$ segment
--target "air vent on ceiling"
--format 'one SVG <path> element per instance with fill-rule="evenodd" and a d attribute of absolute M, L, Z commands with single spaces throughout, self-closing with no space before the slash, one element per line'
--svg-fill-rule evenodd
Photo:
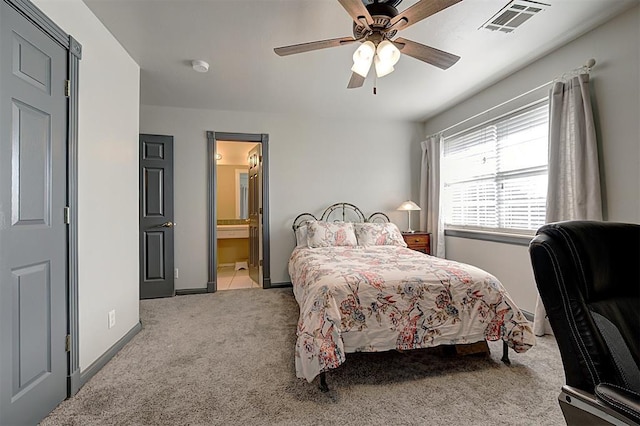
<path fill-rule="evenodd" d="M 536 14 L 542 11 L 551 5 L 529 0 L 513 0 L 504 7 L 480 27 L 495 31 L 510 33 L 529 19 Z"/>

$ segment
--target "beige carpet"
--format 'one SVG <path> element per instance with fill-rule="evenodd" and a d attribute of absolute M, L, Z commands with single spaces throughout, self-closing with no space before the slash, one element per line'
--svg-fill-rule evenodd
<path fill-rule="evenodd" d="M 444 357 L 438 348 L 401 353 L 349 354 L 345 365 L 328 375 L 329 393 L 321 393 L 317 386 L 295 377 L 293 353 L 298 310 L 291 288 L 266 290 L 251 289 L 141 301 L 142 331 L 72 398 L 64 402 L 43 421 L 43 425 L 395 425 L 563 425 L 564 421 L 556 399 L 564 378 L 558 350 L 552 337 L 538 338 L 538 345 L 523 355 L 510 352 L 512 366 L 500 363 L 501 343 L 491 343 L 491 357 Z"/>

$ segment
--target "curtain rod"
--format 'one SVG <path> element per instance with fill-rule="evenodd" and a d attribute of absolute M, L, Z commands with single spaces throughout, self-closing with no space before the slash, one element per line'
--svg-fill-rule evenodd
<path fill-rule="evenodd" d="M 583 71 L 588 73 L 592 69 L 596 62 L 595 59 L 592 58 L 586 61 L 585 65 L 564 73 L 559 77 L 557 77 L 526 92 L 516 96 L 510 99 L 465 119 L 438 132 L 427 137 L 430 137 L 444 133 L 469 121 L 470 121 L 493 110 L 501 107 L 518 99 L 528 95 L 553 83 L 564 78 L 569 74 L 572 74 Z"/>

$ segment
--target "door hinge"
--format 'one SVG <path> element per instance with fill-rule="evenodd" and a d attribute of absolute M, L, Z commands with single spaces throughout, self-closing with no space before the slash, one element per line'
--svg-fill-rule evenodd
<path fill-rule="evenodd" d="M 262 163 L 262 155 L 260 155 L 259 158 L 259 162 Z"/>
<path fill-rule="evenodd" d="M 71 89 L 70 80 L 65 80 L 65 95 L 66 97 L 70 97 L 70 93 Z"/>
<path fill-rule="evenodd" d="M 66 335 L 65 347 L 65 351 L 68 352 L 72 351 L 71 350 L 71 337 L 70 335 Z"/>
<path fill-rule="evenodd" d="M 64 223 L 66 224 L 70 224 L 70 208 L 71 207 L 67 206 L 65 207 L 64 208 Z"/>
<path fill-rule="evenodd" d="M 263 261 L 262 258 L 259 262 L 259 266 L 263 266 Z"/>
<path fill-rule="evenodd" d="M 262 214 L 263 213 L 263 209 L 261 206 L 259 209 L 259 214 Z"/>

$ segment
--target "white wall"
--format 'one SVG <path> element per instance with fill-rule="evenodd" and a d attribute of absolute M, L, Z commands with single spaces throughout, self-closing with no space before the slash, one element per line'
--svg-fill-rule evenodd
<path fill-rule="evenodd" d="M 607 220 L 640 223 L 640 48 L 640 7 L 636 6 L 605 24 L 533 63 L 508 78 L 429 120 L 425 124 L 425 135 L 433 134 L 476 114 L 528 91 L 584 64 L 587 59 L 595 58 L 597 62 L 591 73 L 593 88 L 595 92 L 595 106 L 598 125 L 597 129 L 601 150 L 601 162 L 604 188 L 605 216 Z M 526 247 L 447 237 L 447 258 L 471 263 L 487 270 L 498 277 L 522 309 L 533 312 L 535 305 L 536 290 Z"/>
<path fill-rule="evenodd" d="M 139 67 L 81 0 L 34 0 L 35 4 L 64 30 L 80 42 L 84 48 L 80 66 L 79 111 L 79 281 L 80 365 L 82 372 L 139 322 L 138 211 L 138 163 Z M 116 310 L 116 326 L 108 330 L 108 311 Z"/>
<path fill-rule="evenodd" d="M 380 210 L 387 212 L 401 226 L 406 226 L 406 217 L 394 210 L 402 201 L 417 194 L 417 187 L 412 186 L 411 146 L 421 139 L 422 127 L 419 123 L 367 121 L 254 113 L 174 108 L 142 105 L 140 112 L 140 128 L 142 133 L 174 135 L 175 239 L 175 266 L 181 269 L 176 289 L 199 288 L 207 287 L 207 190 L 207 150 L 206 131 L 249 133 L 269 133 L 269 177 L 271 276 L 272 283 L 288 282 L 287 262 L 294 245 L 294 237 L 291 228 L 293 219 L 302 211 L 318 214 L 331 203 L 344 201 L 356 204 L 367 214 Z"/>

